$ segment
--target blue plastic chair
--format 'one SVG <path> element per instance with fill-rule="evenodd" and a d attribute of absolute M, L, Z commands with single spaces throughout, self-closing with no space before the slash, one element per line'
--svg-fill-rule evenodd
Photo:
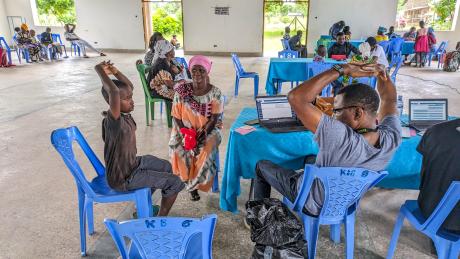
<path fill-rule="evenodd" d="M 179 63 L 183 65 L 185 69 L 189 69 L 186 59 L 183 57 L 175 57 L 175 58 Z"/>
<path fill-rule="evenodd" d="M 431 63 L 433 56 L 436 56 L 438 60 L 438 69 L 443 65 L 441 61 L 443 56 L 445 55 L 447 46 L 447 41 L 442 41 L 437 50 L 433 52 L 430 52 L 428 56 L 428 66 L 431 66 Z"/>
<path fill-rule="evenodd" d="M 309 73 L 309 78 L 313 77 L 328 70 L 332 68 L 332 64 L 330 63 L 317 62 L 313 62 L 309 64 L 308 63 Z M 322 90 L 321 96 L 324 97 L 328 97 L 332 96 L 332 86 L 333 85 L 329 84 Z"/>
<path fill-rule="evenodd" d="M 390 40 L 389 51 L 390 60 L 393 61 L 393 59 L 398 58 L 402 56 L 402 47 L 404 43 L 404 39 L 402 38 L 394 38 Z"/>
<path fill-rule="evenodd" d="M 331 239 L 336 243 L 340 242 L 340 224 L 345 224 L 346 248 L 346 259 L 353 258 L 354 244 L 354 235 L 355 213 L 362 196 L 388 174 L 386 171 L 376 172 L 360 168 L 325 167 L 319 168 L 312 165 L 306 165 L 303 179 L 301 187 L 294 203 L 290 202 L 287 198 L 282 199 L 284 203 L 301 217 L 304 227 L 304 231 L 308 247 L 309 259 L 315 259 L 316 247 L 320 225 L 331 225 Z M 313 180 L 317 178 L 324 184 L 324 195 L 325 199 L 319 217 L 313 217 L 303 213 L 302 211 L 309 195 Z"/>
<path fill-rule="evenodd" d="M 70 41 L 71 45 L 71 56 L 76 56 L 77 54 L 77 50 L 78 52 L 78 56 L 81 56 L 81 51 L 80 46 L 73 41 Z"/>
<path fill-rule="evenodd" d="M 16 53 L 18 57 L 19 62 L 21 65 L 21 62 L 23 56 L 27 63 L 31 63 L 30 58 L 30 56 L 28 48 L 20 48 L 17 41 L 17 35 L 14 35 L 13 38 L 13 45 L 15 48 Z"/>
<path fill-rule="evenodd" d="M 393 67 L 395 67 L 394 68 L 393 72 L 392 72 L 390 77 L 394 84 L 395 82 L 396 84 L 396 77 L 399 70 L 403 63 L 403 59 L 402 56 L 398 56 L 400 57 L 394 57 L 391 61 L 388 68 L 388 72 L 390 72 Z"/>
<path fill-rule="evenodd" d="M 460 200 L 460 181 L 453 181 L 449 188 L 431 215 L 427 219 L 423 216 L 416 200 L 407 200 L 401 207 L 395 225 L 386 259 L 391 259 L 393 256 L 401 229 L 405 218 L 409 221 L 412 226 L 420 232 L 431 238 L 435 245 L 439 259 L 457 259 L 460 253 L 460 235 L 449 232 L 441 227 L 444 222 L 453 209 Z"/>
<path fill-rule="evenodd" d="M 91 236 L 94 232 L 93 213 L 93 202 L 104 203 L 109 203 L 131 201 L 135 202 L 139 217 L 148 217 L 153 216 L 151 194 L 150 187 L 128 192 L 118 192 L 110 188 L 107 183 L 104 166 L 97 157 L 84 138 L 78 128 L 74 127 L 64 128 L 54 130 L 51 135 L 51 142 L 62 158 L 75 179 L 78 191 L 79 216 L 80 226 L 81 256 L 86 256 L 86 220 L 88 220 L 88 231 Z M 90 183 L 86 178 L 84 173 L 76 160 L 72 145 L 75 140 L 78 143 L 85 154 L 95 169 L 97 176 Z"/>
<path fill-rule="evenodd" d="M 11 65 L 12 65 L 12 63 L 11 50 L 6 41 L 4 37 L 0 37 L 0 46 L 4 46 L 3 47 L 6 51 L 7 52 L 8 64 Z"/>
<path fill-rule="evenodd" d="M 299 53 L 296 51 L 288 50 L 278 51 L 278 58 L 297 58 L 299 57 Z M 277 84 L 278 94 L 281 93 L 282 89 L 282 80 L 279 80 L 275 83 Z M 293 83 L 291 80 L 291 90 L 293 87 Z M 299 84 L 297 80 L 296 83 L 297 86 Z"/>
<path fill-rule="evenodd" d="M 238 56 L 232 52 L 231 57 L 232 55 L 232 60 L 234 65 L 236 74 L 235 83 L 235 97 L 239 96 L 238 95 L 239 82 L 240 78 L 253 78 L 254 80 L 254 99 L 258 94 L 259 75 L 255 72 L 246 72 L 243 67 L 240 61 Z"/>
<path fill-rule="evenodd" d="M 53 42 L 58 42 L 63 49 L 64 49 L 65 57 L 68 57 L 66 49 L 66 46 L 63 44 L 60 34 L 52 34 Z"/>
<path fill-rule="evenodd" d="M 388 56 L 390 48 L 390 41 L 382 41 L 378 43 L 383 48 L 386 55 Z"/>
<path fill-rule="evenodd" d="M 120 253 L 123 259 L 134 258 L 175 258 L 179 259 L 186 258 L 199 258 L 208 259 L 212 258 L 212 242 L 217 219 L 217 215 L 213 214 L 200 219 L 173 217 L 156 217 L 131 220 L 119 223 L 115 220 L 111 219 L 105 219 L 104 222 L 107 228 L 115 242 Z M 128 248 L 123 237 L 127 237 L 132 240 L 131 244 Z"/>

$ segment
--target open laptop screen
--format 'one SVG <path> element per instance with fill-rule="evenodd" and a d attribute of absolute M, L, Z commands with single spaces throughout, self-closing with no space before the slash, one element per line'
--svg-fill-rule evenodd
<path fill-rule="evenodd" d="M 277 96 L 273 97 L 256 97 L 258 115 L 259 119 L 267 120 L 268 119 L 289 118 L 293 118 L 293 115 L 290 104 L 289 104 L 286 96 Z"/>
<path fill-rule="evenodd" d="M 409 101 L 410 117 L 410 121 L 446 121 L 448 116 L 447 111 L 447 99 L 431 99 L 433 100 L 425 99 L 410 99 Z"/>

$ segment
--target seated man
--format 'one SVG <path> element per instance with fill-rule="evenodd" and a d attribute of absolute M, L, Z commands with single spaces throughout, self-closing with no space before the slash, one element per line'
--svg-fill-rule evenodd
<path fill-rule="evenodd" d="M 303 44 L 302 46 L 301 43 L 302 31 L 298 30 L 296 35 L 290 38 L 288 42 L 289 46 L 290 46 L 291 50 L 298 51 L 299 51 L 301 57 L 307 57 L 307 53 L 306 48 Z"/>
<path fill-rule="evenodd" d="M 73 44 L 74 44 L 78 45 L 82 53 L 84 58 L 88 58 L 87 54 L 86 53 L 86 48 L 88 48 L 99 54 L 101 56 L 105 56 L 107 55 L 100 51 L 95 48 L 88 42 L 79 37 L 74 31 L 76 29 L 76 25 L 74 24 L 65 24 L 64 29 L 66 30 L 65 31 L 64 35 L 67 41 L 69 41 Z"/>
<path fill-rule="evenodd" d="M 287 26 L 286 25 L 285 30 L 283 37 L 284 40 L 290 40 L 291 36 L 290 38 L 290 28 L 291 27 Z"/>
<path fill-rule="evenodd" d="M 375 63 L 380 64 L 386 67 L 387 69 L 389 66 L 389 64 L 384 50 L 382 46 L 379 45 L 374 37 L 370 37 L 365 41 L 370 45 L 371 49 L 370 54 L 371 63 Z"/>
<path fill-rule="evenodd" d="M 331 58 L 333 54 L 334 55 L 344 55 L 348 58 L 352 51 L 355 55 L 356 54 L 360 55 L 361 53 L 357 48 L 350 43 L 345 40 L 345 37 L 343 32 L 339 32 L 337 35 L 337 42 L 335 43 L 329 48 L 328 53 L 328 57 Z"/>
<path fill-rule="evenodd" d="M 426 131 L 416 150 L 423 155 L 421 177 L 420 192 L 418 198 L 418 203 L 424 217 L 429 217 L 443 197 L 445 193 L 453 181 L 460 181 L 460 161 L 458 153 L 460 142 L 460 118 L 452 121 L 447 122 L 436 125 Z M 460 234 L 460 204 L 456 205 L 442 226 L 447 230 Z"/>
<path fill-rule="evenodd" d="M 52 48 L 51 57 L 50 57 L 52 60 L 57 53 L 61 55 L 62 55 L 62 47 L 60 43 L 58 42 L 54 42 L 51 31 L 51 27 L 47 27 L 45 33 L 44 31 L 41 35 L 41 39 L 40 40 L 43 45 L 47 48 Z"/>
<path fill-rule="evenodd" d="M 358 167 L 376 171 L 383 171 L 401 142 L 401 127 L 397 114 L 396 101 L 397 97 L 396 90 L 384 67 L 376 64 L 358 66 L 350 64 L 343 65 L 336 65 L 331 69 L 314 77 L 295 88 L 290 92 L 288 98 L 292 108 L 307 129 L 314 133 L 319 150 L 315 164 L 319 167 Z M 256 174 L 254 194 L 256 200 L 270 197 L 271 186 L 293 202 L 297 196 L 299 187 L 303 179 L 303 173 L 298 173 L 293 170 L 283 168 L 269 161 L 258 161 L 256 168 Z M 333 117 L 326 116 L 312 104 L 325 86 L 344 75 L 354 77 L 361 77 L 378 76 L 378 93 L 368 85 L 362 84 L 352 84 L 340 90 L 334 101 Z M 324 201 L 324 188 L 321 182 L 316 180 L 312 185 L 309 196 L 303 210 L 307 214 L 314 216 L 319 215 Z M 377 118 L 380 123 L 376 124 Z"/>
<path fill-rule="evenodd" d="M 404 40 L 407 41 L 415 41 L 417 35 L 416 33 L 416 29 L 415 27 L 411 27 L 409 32 L 406 32 L 403 36 Z"/>

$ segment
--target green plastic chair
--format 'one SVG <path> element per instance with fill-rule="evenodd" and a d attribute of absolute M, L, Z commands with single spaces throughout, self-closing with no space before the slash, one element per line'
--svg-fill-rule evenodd
<path fill-rule="evenodd" d="M 155 103 L 159 102 L 160 104 L 165 101 L 168 128 L 172 127 L 171 107 L 164 99 L 158 98 L 153 98 L 150 93 L 149 87 L 147 83 L 146 76 L 145 78 L 146 71 L 150 70 L 150 66 L 146 66 L 145 64 L 138 64 L 136 67 L 140 77 L 144 92 L 145 97 L 146 117 L 146 123 L 148 127 L 150 122 L 150 116 L 152 121 L 153 119 L 154 121 L 154 109 Z"/>

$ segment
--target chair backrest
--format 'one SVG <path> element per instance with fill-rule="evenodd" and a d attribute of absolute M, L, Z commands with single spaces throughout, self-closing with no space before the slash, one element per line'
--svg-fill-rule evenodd
<path fill-rule="evenodd" d="M 320 40 L 333 40 L 332 36 L 328 35 L 321 35 L 320 38 Z"/>
<path fill-rule="evenodd" d="M 286 50 L 282 50 L 284 51 L 279 51 L 278 54 L 278 58 L 298 58 L 299 53 L 297 52 L 299 51 Z"/>
<path fill-rule="evenodd" d="M 394 38 L 390 40 L 389 52 L 391 55 L 396 54 L 400 54 L 402 50 L 402 47 L 404 43 L 404 39 L 402 38 Z"/>
<path fill-rule="evenodd" d="M 10 48 L 7 43 L 4 37 L 0 37 L 0 46 L 1 46 L 7 50 L 8 51 L 10 51 Z"/>
<path fill-rule="evenodd" d="M 389 52 L 390 45 L 390 41 L 382 41 L 378 43 L 383 48 L 385 53 L 388 54 Z"/>
<path fill-rule="evenodd" d="M 231 54 L 233 63 L 235 67 L 235 69 L 237 74 L 241 74 L 245 73 L 244 69 L 240 61 L 238 56 L 234 53 Z"/>
<path fill-rule="evenodd" d="M 289 40 L 285 39 L 281 39 L 281 43 L 282 43 L 283 50 L 291 50 L 290 46 L 289 45 Z"/>
<path fill-rule="evenodd" d="M 183 65 L 185 69 L 188 69 L 189 68 L 186 60 L 184 57 L 175 57 L 176 61 Z"/>
<path fill-rule="evenodd" d="M 447 41 L 442 41 L 435 53 L 437 54 L 441 54 L 445 53 L 445 52 L 447 45 Z"/>
<path fill-rule="evenodd" d="M 201 219 L 172 217 L 156 217 L 131 220 L 119 223 L 115 220 L 109 219 L 104 220 L 105 225 L 112 236 L 120 252 L 122 258 L 128 258 L 128 253 L 132 255 L 138 254 L 135 257 L 129 256 L 129 258 L 211 258 L 213 235 L 218 215 L 212 214 Z M 123 237 L 127 237 L 132 240 L 131 249 L 129 253 Z"/>
<path fill-rule="evenodd" d="M 62 45 L 63 45 L 62 40 L 60 34 L 53 34 L 55 33 L 52 34 L 53 42 L 58 42 Z"/>
<path fill-rule="evenodd" d="M 423 229 L 424 229 L 430 232 L 436 233 L 444 222 L 445 220 L 460 200 L 460 181 L 453 181 L 446 192 L 441 200 L 432 213 L 428 218 L 423 225 Z"/>
<path fill-rule="evenodd" d="M 336 222 L 343 219 L 349 207 L 358 202 L 365 192 L 371 188 L 388 174 L 386 171 L 376 172 L 361 168 L 324 167 L 320 168 L 312 165 L 306 165 L 301 189 L 294 203 L 294 209 L 297 211 L 302 209 L 308 197 L 314 178 L 320 179 L 324 186 L 324 195 L 325 199 L 323 205 L 320 215 L 320 219 L 321 223 Z"/>
<path fill-rule="evenodd" d="M 14 34 L 12 38 L 12 41 L 14 46 L 17 45 L 18 45 L 17 38 L 17 34 Z"/>
<path fill-rule="evenodd" d="M 150 66 L 148 66 L 144 64 L 138 64 L 137 66 L 136 64 L 137 71 L 138 71 L 142 86 L 143 86 L 144 93 L 146 97 L 150 102 L 151 97 L 149 89 L 150 89 L 145 75 L 146 75 L 146 71 L 150 70 Z"/>
<path fill-rule="evenodd" d="M 75 140 L 78 143 L 85 154 L 93 166 L 98 175 L 101 176 L 105 175 L 105 169 L 103 165 L 97 157 L 77 127 L 73 126 L 74 127 L 64 128 L 58 129 L 53 131 L 51 135 L 51 142 L 64 161 L 66 165 L 74 177 L 76 182 L 79 187 L 83 189 L 86 194 L 91 197 L 95 197 L 95 192 L 91 187 L 82 170 L 79 164 L 76 160 L 72 145 Z"/>

